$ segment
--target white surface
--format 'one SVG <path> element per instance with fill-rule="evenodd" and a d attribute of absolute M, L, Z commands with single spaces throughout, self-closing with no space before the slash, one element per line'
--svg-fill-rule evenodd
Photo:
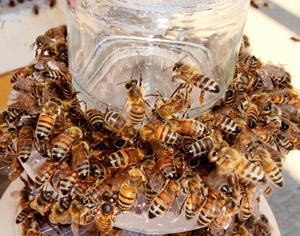
<path fill-rule="evenodd" d="M 48 7 L 41 8 L 39 14 L 35 15 L 32 11 L 32 7 L 17 8 L 13 8 L 8 11 L 0 11 L 0 74 L 6 72 L 28 65 L 34 58 L 35 52 L 30 46 L 35 41 L 36 37 L 45 33 L 49 28 L 56 27 L 62 24 L 66 24 L 65 5 L 65 0 L 58 0 L 56 6 L 51 9 Z M 30 5 L 34 5 L 32 1 Z"/>
<path fill-rule="evenodd" d="M 3 195 L 0 202 L 0 236 L 17 236 L 21 235 L 21 227 L 15 224 L 16 211 L 18 207 L 18 198 L 14 197 L 16 192 L 21 190 L 23 184 L 20 179 L 16 179 L 18 180 L 13 181 L 11 185 L 7 189 Z M 259 208 L 261 212 L 267 216 L 274 231 L 274 234 L 271 236 L 280 236 L 279 230 L 276 221 L 270 208 L 267 202 L 262 195 Z M 142 225 L 145 220 L 142 218 L 140 226 Z M 126 218 L 127 223 L 131 219 Z"/>

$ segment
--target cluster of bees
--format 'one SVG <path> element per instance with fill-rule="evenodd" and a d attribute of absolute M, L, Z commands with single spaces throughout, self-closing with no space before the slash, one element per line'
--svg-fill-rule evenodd
<path fill-rule="evenodd" d="M 143 90 L 141 70 L 139 79 L 128 78 L 124 90 L 127 95 L 123 112 L 108 109 L 104 112 L 96 108 L 87 108 L 72 84 L 72 78 L 68 70 L 67 31 L 64 25 L 49 30 L 35 40 L 37 62 L 15 73 L 10 80 L 14 83 L 7 109 L 0 113 L 1 141 L 0 151 L 2 166 L 10 164 L 8 176 L 11 181 L 20 177 L 24 184 L 20 194 L 20 209 L 15 222 L 21 224 L 24 236 L 43 235 L 42 228 L 46 225 L 54 228 L 58 235 L 70 224 L 74 236 L 83 230 L 93 235 L 119 235 L 122 231 L 114 227 L 115 216 L 125 211 L 147 212 L 149 220 L 169 214 L 185 215 L 186 220 L 197 219 L 196 230 L 175 235 L 234 235 L 238 236 L 272 235 L 272 230 L 267 219 L 258 209 L 260 194 L 270 194 L 272 186 L 283 187 L 281 172 L 286 153 L 300 147 L 299 126 L 299 115 L 300 97 L 291 84 L 291 77 L 282 67 L 263 63 L 250 53 L 249 41 L 244 37 L 241 47 L 233 81 L 224 95 L 208 112 L 191 119 L 188 114 L 192 100 L 190 96 L 192 89 L 198 89 L 203 102 L 203 91 L 219 93 L 220 89 L 217 82 L 197 72 L 181 60 L 172 67 L 174 77 L 169 81 L 179 85 L 169 98 L 159 93 L 155 103 L 152 107 Z M 33 179 L 20 176 L 24 163 L 43 160 Z"/>
<path fill-rule="evenodd" d="M 10 7 L 14 7 L 18 4 L 21 4 L 28 1 L 33 1 L 31 0 L 9 0 L 7 4 Z M 44 1 L 44 2 L 49 5 L 50 8 L 52 8 L 56 5 L 57 1 L 55 0 L 48 0 Z M 34 4 L 33 8 L 32 9 L 34 14 L 38 15 L 39 13 L 39 8 L 40 10 L 39 4 Z"/>

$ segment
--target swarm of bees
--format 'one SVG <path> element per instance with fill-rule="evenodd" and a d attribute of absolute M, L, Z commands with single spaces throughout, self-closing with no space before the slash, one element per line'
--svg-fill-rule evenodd
<path fill-rule="evenodd" d="M 282 67 L 263 63 L 250 53 L 250 46 L 247 36 L 243 38 L 233 80 L 223 98 L 216 102 L 209 111 L 194 118 L 189 118 L 188 113 L 191 102 L 190 93 L 193 88 L 217 93 L 219 88 L 217 83 L 180 61 L 172 68 L 174 75 L 169 81 L 180 84 L 170 97 L 159 96 L 153 106 L 147 101 L 142 82 L 142 71 L 139 79 L 129 78 L 123 91 L 127 94 L 124 111 L 100 110 L 94 107 L 87 108 L 72 84 L 72 78 L 68 70 L 67 30 L 65 25 L 49 30 L 35 40 L 36 62 L 14 74 L 10 80 L 14 84 L 6 110 L 0 112 L 1 136 L 1 166 L 10 166 L 8 176 L 11 181 L 20 177 L 24 184 L 20 194 L 20 209 L 15 222 L 22 225 L 23 235 L 48 235 L 41 232 L 45 225 L 55 228 L 57 235 L 61 234 L 65 228 L 70 226 L 75 236 L 83 230 L 93 235 L 120 235 L 122 231 L 114 227 L 115 216 L 125 211 L 146 211 L 149 219 L 163 217 L 166 213 L 178 215 L 184 214 L 187 221 L 195 218 L 199 229 L 177 235 L 272 235 L 272 229 L 266 217 L 259 212 L 258 205 L 261 194 L 269 195 L 273 187 L 283 187 L 282 167 L 285 156 L 291 150 L 300 149 L 300 121 L 299 116 L 300 98 L 298 92 L 291 84 L 291 77 Z M 42 162 L 34 177 L 22 177 L 23 165 L 38 160 Z M 169 210 L 177 204 L 178 210 Z M 145 204 L 137 204 L 143 198 Z"/>

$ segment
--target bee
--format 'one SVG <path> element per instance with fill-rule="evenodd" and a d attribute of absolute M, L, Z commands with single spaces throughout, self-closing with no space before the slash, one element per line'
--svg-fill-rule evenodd
<path fill-rule="evenodd" d="M 162 191 L 157 194 L 152 201 L 149 208 L 148 215 L 149 219 L 151 219 L 160 216 L 165 212 L 168 212 L 174 203 L 178 195 L 181 188 L 181 186 L 179 182 L 175 180 L 168 180 L 165 184 Z"/>
<path fill-rule="evenodd" d="M 65 75 L 58 71 L 52 70 L 46 70 L 42 72 L 41 73 L 42 78 L 50 79 L 59 81 L 63 81 L 65 79 Z M 65 91 L 66 93 L 66 90 L 62 90 Z"/>
<path fill-rule="evenodd" d="M 24 109 L 15 108 L 9 107 L 11 108 L 8 108 L 2 113 L 5 121 L 8 123 L 16 122 L 16 123 L 20 120 L 23 115 L 25 111 Z"/>
<path fill-rule="evenodd" d="M 54 46 L 54 50 L 56 54 L 55 60 L 60 61 L 68 65 L 68 47 L 67 42 L 63 39 L 57 39 Z"/>
<path fill-rule="evenodd" d="M 61 109 L 60 104 L 59 104 L 55 101 L 50 100 L 43 106 L 42 111 L 37 122 L 36 131 L 36 135 L 38 140 L 42 140 L 49 136 L 55 124 L 56 119 L 59 114 L 61 113 Z"/>
<path fill-rule="evenodd" d="M 104 121 L 104 117 L 102 113 L 100 111 L 93 107 L 94 108 L 89 108 L 89 109 L 85 111 L 85 115 L 87 120 L 91 126 L 94 130 L 100 130 L 102 128 Z"/>
<path fill-rule="evenodd" d="M 276 128 L 269 126 L 265 126 L 267 127 L 256 127 L 254 130 L 255 133 L 259 140 L 261 141 L 268 146 L 272 147 L 275 143 L 275 139 L 274 134 L 276 132 Z"/>
<path fill-rule="evenodd" d="M 37 15 L 39 14 L 39 10 L 40 10 L 38 5 L 35 4 L 33 7 L 33 12 L 36 16 Z"/>
<path fill-rule="evenodd" d="M 226 200 L 224 205 L 217 216 L 213 219 L 209 225 L 209 229 L 210 228 L 212 233 L 217 233 L 221 231 L 229 226 L 233 220 L 237 210 L 237 204 L 235 200 L 229 198 L 229 199 Z"/>
<path fill-rule="evenodd" d="M 71 216 L 72 225 L 71 226 L 72 231 L 73 235 L 79 235 L 79 226 L 82 225 L 87 225 L 91 224 L 94 220 L 95 218 L 91 211 L 87 206 L 85 202 L 80 199 L 73 199 L 69 207 L 69 212 Z"/>
<path fill-rule="evenodd" d="M 23 209 L 21 211 L 17 216 L 16 219 L 16 223 L 19 224 L 21 223 L 29 217 L 33 212 L 33 210 L 28 206 Z"/>
<path fill-rule="evenodd" d="M 23 163 L 27 161 L 31 154 L 33 143 L 33 139 L 34 129 L 32 126 L 26 125 L 22 127 L 19 132 L 19 136 L 17 144 L 17 150 L 18 156 Z"/>
<path fill-rule="evenodd" d="M 251 189 L 246 189 L 245 192 L 242 197 L 241 203 L 240 210 L 238 214 L 238 219 L 243 222 L 247 221 L 252 215 L 255 217 L 257 217 L 258 213 L 258 202 L 255 195 L 254 190 L 256 189 L 252 188 L 249 188 Z"/>
<path fill-rule="evenodd" d="M 91 176 L 93 176 L 97 178 L 102 181 L 106 179 L 107 177 L 111 175 L 111 169 L 106 167 L 103 163 L 96 163 L 98 164 L 94 163 L 96 164 L 91 164 L 90 167 L 90 172 Z"/>
<path fill-rule="evenodd" d="M 97 204 L 101 201 L 104 194 L 110 191 L 111 191 L 111 187 L 107 184 L 104 182 L 100 182 L 100 184 L 97 180 L 96 183 L 92 184 L 87 191 L 88 191 L 89 199 L 92 204 Z"/>
<path fill-rule="evenodd" d="M 161 180 L 159 171 L 154 167 L 156 166 L 156 162 L 152 159 L 145 159 L 141 164 L 141 168 L 142 170 L 145 174 L 148 181 L 147 180 L 144 184 L 144 194 L 148 203 L 149 201 L 150 203 L 157 193 L 155 190 L 160 190 L 161 188 Z"/>
<path fill-rule="evenodd" d="M 178 133 L 166 126 L 162 125 L 157 125 L 152 123 L 148 123 L 144 125 L 139 129 L 139 131 L 140 135 L 143 140 L 148 141 L 156 140 L 162 142 L 166 144 L 177 144 L 181 141 L 181 137 Z"/>
<path fill-rule="evenodd" d="M 146 103 L 144 99 L 145 90 L 142 87 L 142 71 L 140 71 L 140 78 L 139 82 L 137 79 L 132 79 L 125 84 L 125 88 L 127 89 L 127 98 L 129 102 L 130 106 L 129 116 L 130 120 L 133 125 L 137 125 L 141 123 L 144 119 L 146 112 Z"/>
<path fill-rule="evenodd" d="M 11 83 L 15 83 L 19 78 L 25 78 L 27 76 L 28 72 L 29 71 L 23 70 L 19 70 L 21 71 L 16 71 L 18 72 L 14 73 L 10 80 Z"/>
<path fill-rule="evenodd" d="M 52 204 L 53 198 L 53 196 L 54 192 L 52 191 L 41 190 L 35 197 L 33 201 L 30 202 L 30 207 L 35 210 L 37 210 L 43 217 L 49 211 Z"/>
<path fill-rule="evenodd" d="M 65 195 L 69 193 L 72 189 L 75 183 L 76 183 L 77 177 L 77 173 L 72 168 L 68 167 L 60 175 L 59 188 L 64 196 Z"/>
<path fill-rule="evenodd" d="M 116 202 L 115 198 L 104 195 L 102 200 L 98 207 L 98 213 L 95 220 L 95 224 L 97 231 L 105 234 L 109 233 L 112 230 L 113 226 L 113 221 L 116 210 L 116 205 L 115 207 Z"/>
<path fill-rule="evenodd" d="M 51 160 L 47 160 L 39 169 L 37 172 L 37 174 L 34 181 L 35 187 L 39 188 L 40 187 L 53 176 L 53 175 L 57 170 L 58 165 L 56 164 Z"/>
<path fill-rule="evenodd" d="M 204 75 L 195 72 L 195 71 L 192 67 L 185 64 L 179 61 L 179 62 L 175 63 L 172 70 L 174 74 L 173 79 L 173 81 L 176 77 L 177 79 L 184 82 L 185 83 L 190 84 L 202 90 L 214 93 L 218 93 L 220 92 L 220 88 L 217 82 L 216 82 L 212 79 Z"/>
<path fill-rule="evenodd" d="M 179 177 L 178 173 L 177 173 L 175 165 L 173 161 L 173 157 L 174 151 L 172 147 L 169 147 L 158 142 L 151 142 L 152 147 L 154 152 L 157 156 L 157 166 L 164 177 L 168 179 L 178 179 Z"/>
<path fill-rule="evenodd" d="M 196 120 L 190 119 L 179 120 L 175 119 L 169 119 L 167 123 L 170 128 L 178 133 L 182 135 L 186 135 L 194 137 L 201 137 L 208 133 L 209 131 L 207 127 L 202 123 Z"/>
<path fill-rule="evenodd" d="M 257 105 L 255 103 L 251 103 L 249 107 L 246 112 L 246 121 L 249 128 L 251 128 L 251 129 L 256 127 L 258 123 L 259 115 L 259 111 Z"/>
<path fill-rule="evenodd" d="M 52 28 L 50 28 L 50 29 L 46 31 L 44 35 L 51 38 L 51 39 L 56 38 L 66 38 L 67 34 L 67 26 L 65 25 L 60 25 L 60 26 Z"/>
<path fill-rule="evenodd" d="M 62 79 L 60 78 L 61 83 L 62 87 L 62 91 L 64 99 L 64 100 L 68 101 L 72 101 L 76 95 L 77 93 L 73 85 L 71 80 L 69 79 L 65 79 L 67 78 Z"/>
<path fill-rule="evenodd" d="M 216 160 L 217 170 L 222 176 L 222 174 L 226 176 L 229 173 L 237 173 L 242 180 L 249 181 L 254 184 L 261 183 L 265 183 L 266 181 L 266 177 L 264 172 L 262 168 L 259 166 L 249 161 L 239 152 L 233 148 L 229 147 L 222 147 L 220 151 L 219 152 L 219 157 L 217 161 Z"/>
<path fill-rule="evenodd" d="M 145 176 L 141 170 L 137 168 L 134 168 L 128 171 L 128 177 L 126 181 L 122 184 L 119 191 L 118 198 L 117 202 L 120 209 L 126 211 L 131 209 L 136 201 L 139 187 L 142 186 L 145 181 Z"/>
<path fill-rule="evenodd" d="M 53 224 L 71 224 L 72 222 L 71 213 L 70 215 L 69 209 L 71 202 L 69 198 L 67 196 L 66 198 L 62 198 L 58 201 L 53 204 L 51 208 L 51 212 L 49 215 L 49 221 Z"/>
<path fill-rule="evenodd" d="M 136 163 L 144 159 L 145 155 L 141 149 L 135 148 L 131 148 L 127 149 L 122 149 L 113 153 L 107 157 L 105 162 L 106 166 L 114 168 L 119 167 L 125 167 Z"/>
<path fill-rule="evenodd" d="M 220 132 L 215 132 L 210 135 L 193 142 L 189 145 L 187 145 L 186 149 L 186 153 L 194 157 L 199 157 L 204 156 L 210 152 L 213 148 L 216 143 L 221 143 L 224 141 L 219 133 Z"/>
<path fill-rule="evenodd" d="M 188 220 L 192 219 L 196 214 L 196 213 L 200 208 L 208 193 L 203 180 L 197 175 L 195 177 L 191 176 L 187 177 L 183 184 L 184 191 L 188 194 L 186 199 L 183 204 L 184 204 L 185 214 L 185 218 Z"/>
<path fill-rule="evenodd" d="M 277 166 L 275 162 L 272 160 L 270 152 L 264 148 L 260 147 L 258 147 L 254 152 L 254 159 L 258 160 L 261 164 L 265 172 L 269 177 L 274 184 L 279 187 L 283 187 L 283 178 L 280 170 Z"/>
<path fill-rule="evenodd" d="M 229 235 L 236 236 L 254 236 L 253 234 L 248 231 L 248 229 L 244 226 L 246 225 L 242 225 L 238 223 L 235 223 L 233 231 L 233 232 L 234 233 Z M 227 234 L 225 235 L 227 236 Z"/>
<path fill-rule="evenodd" d="M 209 190 L 207 195 L 206 200 L 203 206 L 200 211 L 199 216 L 198 214 L 197 224 L 201 226 L 208 226 L 212 221 L 217 216 L 220 211 L 221 208 L 220 203 L 220 194 L 215 193 L 210 190 Z"/>
<path fill-rule="evenodd" d="M 32 190 L 29 183 L 29 178 L 27 182 L 21 175 L 19 176 L 21 180 L 24 184 L 24 186 L 21 190 L 19 194 L 20 199 L 19 202 L 20 205 L 22 209 L 26 208 L 28 206 L 30 199 L 31 194 L 32 196 Z"/>
<path fill-rule="evenodd" d="M 254 56 L 249 56 L 244 59 L 244 70 L 247 74 L 251 76 L 255 73 L 257 69 L 261 67 L 262 63 Z"/>
<path fill-rule="evenodd" d="M 167 120 L 173 117 L 174 113 L 180 112 L 181 111 L 186 108 L 189 109 L 190 105 L 191 105 L 190 92 L 188 88 L 182 88 L 182 86 L 179 86 L 174 92 L 171 96 L 171 98 L 169 99 L 163 99 L 160 101 L 155 102 L 155 109 L 152 110 L 153 114 L 159 118 L 163 123 Z"/>
<path fill-rule="evenodd" d="M 53 145 L 53 147 L 51 151 L 51 156 L 56 162 L 64 158 L 73 144 L 74 141 L 83 137 L 83 133 L 81 129 L 79 127 L 73 126 L 64 131 L 64 132 L 58 135 Z"/>
<path fill-rule="evenodd" d="M 138 131 L 132 123 L 126 121 L 126 120 L 120 113 L 111 111 L 112 112 L 106 112 L 104 116 L 104 124 L 105 128 L 113 132 L 115 132 L 121 134 L 122 137 L 127 140 L 134 140 L 134 139 L 136 136 Z"/>
<path fill-rule="evenodd" d="M 23 171 L 24 169 L 21 163 L 17 157 L 14 158 L 9 171 L 8 176 L 9 180 L 13 181 L 14 180 L 18 178 Z"/>
<path fill-rule="evenodd" d="M 72 166 L 75 171 L 76 169 L 77 174 L 81 179 L 85 179 L 89 176 L 90 172 L 90 166 L 88 152 L 89 154 L 89 145 L 86 141 L 80 140 L 79 141 L 77 140 L 72 146 L 71 148 L 72 152 Z"/>
<path fill-rule="evenodd" d="M 259 218 L 255 223 L 255 235 L 260 236 L 271 236 L 273 231 L 273 230 L 270 224 L 268 219 L 267 218 L 264 214 L 260 214 Z"/>

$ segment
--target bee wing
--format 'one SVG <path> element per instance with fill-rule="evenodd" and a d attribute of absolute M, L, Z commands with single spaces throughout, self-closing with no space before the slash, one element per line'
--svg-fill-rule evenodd
<path fill-rule="evenodd" d="M 71 225 L 71 229 L 74 236 L 78 236 L 80 231 L 79 224 L 78 224 L 73 221 Z M 79 218 L 78 221 L 79 223 Z"/>

